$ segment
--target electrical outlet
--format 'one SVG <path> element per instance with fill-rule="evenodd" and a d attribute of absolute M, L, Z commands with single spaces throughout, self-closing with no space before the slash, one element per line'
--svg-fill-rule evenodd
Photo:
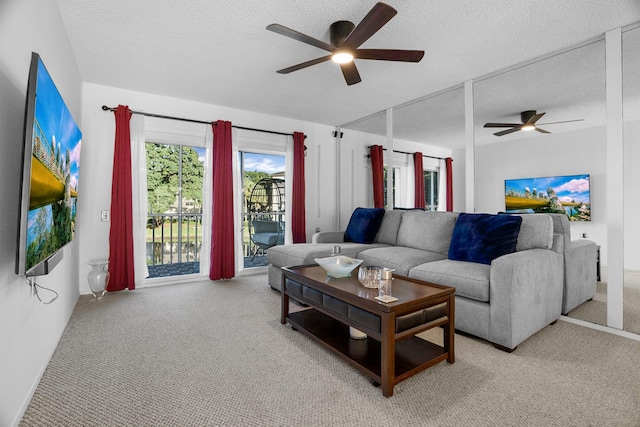
<path fill-rule="evenodd" d="M 109 220 L 109 211 L 107 210 L 102 210 L 101 213 L 101 221 L 106 222 L 110 221 Z"/>

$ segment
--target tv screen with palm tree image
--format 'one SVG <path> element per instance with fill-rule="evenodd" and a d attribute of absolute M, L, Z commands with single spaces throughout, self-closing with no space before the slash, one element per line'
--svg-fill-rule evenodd
<path fill-rule="evenodd" d="M 591 221 L 590 188 L 590 175 L 586 174 L 574 175 L 512 179 L 505 180 L 505 207 L 507 213 L 564 213 L 572 221 Z"/>

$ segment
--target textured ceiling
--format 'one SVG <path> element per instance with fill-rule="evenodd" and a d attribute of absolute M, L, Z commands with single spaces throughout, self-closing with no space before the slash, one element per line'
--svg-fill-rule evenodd
<path fill-rule="evenodd" d="M 83 81 L 338 126 L 402 104 L 394 113 L 395 136 L 456 148 L 447 132 L 464 124 L 461 88 L 449 91 L 420 102 L 409 102 L 460 85 L 463 81 L 483 76 L 598 37 L 608 30 L 640 21 L 639 0 L 487 1 L 388 0 L 399 13 L 361 47 L 365 48 L 422 49 L 427 53 L 419 64 L 356 60 L 363 82 L 347 87 L 337 65 L 327 62 L 286 75 L 276 74 L 276 70 L 324 55 L 324 51 L 265 30 L 267 24 L 278 23 L 327 42 L 329 25 L 338 20 L 350 20 L 357 24 L 376 2 L 368 0 L 310 2 L 297 0 L 248 1 L 218 0 L 57 0 Z M 601 41 L 534 64 L 478 82 L 475 87 L 477 126 L 483 121 L 517 121 L 519 111 L 530 108 L 549 113 L 541 122 L 603 116 L 588 105 L 604 96 L 603 62 Z M 561 102 L 575 107 L 570 116 L 552 116 L 553 107 Z M 381 124 L 372 118 L 353 128 L 369 123 L 369 132 Z M 597 67 L 575 67 L 576 61 Z M 423 126 L 429 127 L 429 137 L 425 137 Z"/>

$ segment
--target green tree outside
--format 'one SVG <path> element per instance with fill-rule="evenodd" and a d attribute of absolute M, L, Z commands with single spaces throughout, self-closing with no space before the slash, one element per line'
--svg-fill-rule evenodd
<path fill-rule="evenodd" d="M 146 143 L 147 184 L 149 213 L 165 213 L 176 203 L 176 196 L 180 187 L 182 188 L 182 196 L 184 200 L 194 201 L 194 207 L 200 209 L 202 205 L 202 200 L 204 165 L 199 159 L 197 151 L 190 147 L 184 146 Z M 179 182 L 180 149 L 182 152 L 182 183 Z"/>

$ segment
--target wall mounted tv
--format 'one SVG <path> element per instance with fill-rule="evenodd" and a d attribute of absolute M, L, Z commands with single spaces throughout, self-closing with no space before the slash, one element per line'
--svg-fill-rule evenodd
<path fill-rule="evenodd" d="M 505 180 L 505 199 L 506 211 L 510 213 L 565 213 L 571 221 L 591 221 L 590 186 L 590 177 L 587 173 L 580 175 L 574 175 L 516 179 Z"/>
<path fill-rule="evenodd" d="M 16 264 L 16 274 L 30 276 L 48 274 L 62 258 L 62 248 L 74 238 L 75 227 L 81 142 L 82 134 L 67 107 L 42 61 L 38 53 L 32 53 L 28 81 L 25 110 L 21 184 L 21 199 L 19 205 L 19 222 Z"/>

